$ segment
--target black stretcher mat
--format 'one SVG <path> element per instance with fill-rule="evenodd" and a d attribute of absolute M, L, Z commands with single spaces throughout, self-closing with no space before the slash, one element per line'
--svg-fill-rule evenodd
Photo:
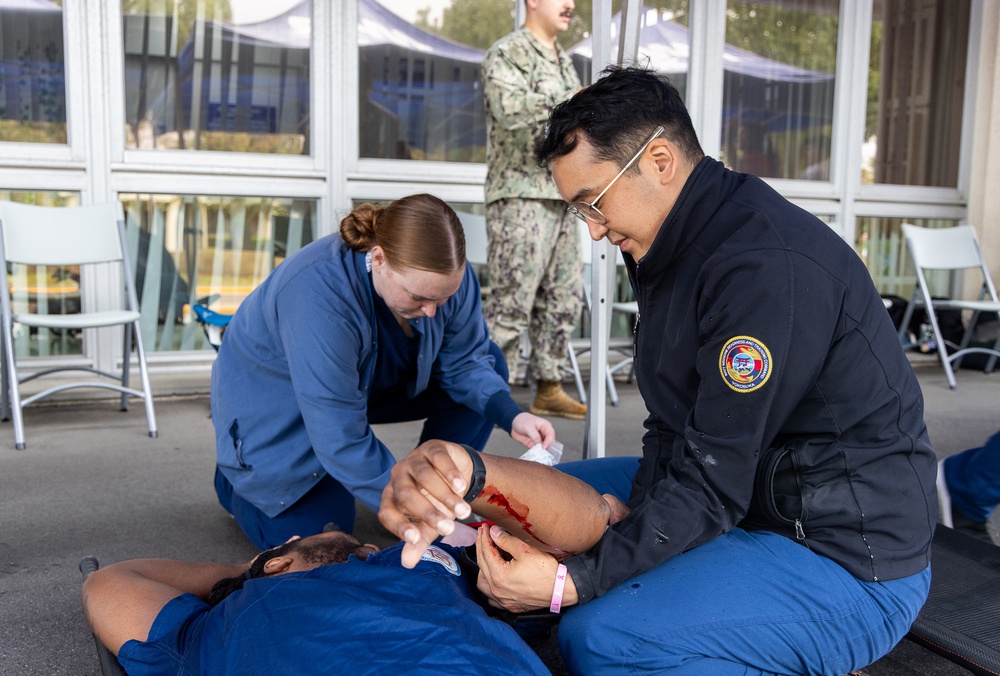
<path fill-rule="evenodd" d="M 938 526 L 932 544 L 932 580 L 928 599 L 907 637 L 977 674 L 1000 675 L 1000 547 L 943 526 Z"/>

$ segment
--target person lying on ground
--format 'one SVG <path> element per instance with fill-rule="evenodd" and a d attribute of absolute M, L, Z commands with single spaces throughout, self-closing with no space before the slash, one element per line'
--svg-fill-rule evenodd
<path fill-rule="evenodd" d="M 178 674 L 330 673 L 348 664 L 354 673 L 383 673 L 393 668 L 412 673 L 472 673 L 488 665 L 492 674 L 548 674 L 543 664 L 507 623 L 490 618 L 477 601 L 475 566 L 461 566 L 461 549 L 439 541 L 402 565 L 404 542 L 381 551 L 337 530 L 291 541 L 257 555 L 250 563 L 197 563 L 165 559 L 136 559 L 113 564 L 92 573 L 83 585 L 83 608 L 95 636 L 116 655 L 128 674 Z M 568 553 L 591 546 L 603 532 L 610 514 L 608 503 L 583 482 L 539 464 L 510 459 L 485 457 L 491 474 L 478 513 L 548 551 Z M 479 560 L 493 562 L 503 556 L 492 542 L 500 542 L 509 548 L 525 545 L 496 526 L 483 526 L 476 535 L 478 548 L 490 551 Z M 455 444 L 431 440 L 420 447 L 448 451 L 472 465 L 470 452 Z M 523 476 L 532 490 L 523 494 L 507 492 L 513 473 Z M 550 508 L 559 504 L 574 504 L 572 513 Z"/>

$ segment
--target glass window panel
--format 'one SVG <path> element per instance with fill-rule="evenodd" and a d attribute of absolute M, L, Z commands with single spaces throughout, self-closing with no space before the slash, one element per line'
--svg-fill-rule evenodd
<path fill-rule="evenodd" d="M 123 0 L 123 12 L 126 148 L 177 150 L 206 150 L 282 154 L 310 154 L 310 83 L 311 1 L 259 3 L 252 0 Z"/>
<path fill-rule="evenodd" d="M 764 177 L 828 180 L 829 174 L 840 0 L 769 0 L 757 2 L 729 0 L 727 10 L 724 85 L 721 142 L 723 159 L 730 168 Z"/>
<path fill-rule="evenodd" d="M 485 53 L 494 42 L 514 29 L 514 0 L 446 0 L 432 4 L 402 0 L 359 0 L 359 144 L 361 157 L 441 161 L 484 162 L 486 139 L 485 113 L 479 69 Z M 684 95 L 688 59 L 687 0 L 657 0 L 646 3 L 640 60 L 669 74 Z M 579 0 L 570 29 L 559 38 L 559 43 L 572 57 L 583 82 L 590 82 L 592 0 Z M 622 0 L 614 0 L 615 26 Z"/>
<path fill-rule="evenodd" d="M 867 106 L 862 171 L 862 183 L 957 187 L 970 13 L 970 0 L 875 0 L 873 8 Z"/>
<path fill-rule="evenodd" d="M 958 221 L 944 219 L 892 218 L 866 217 L 857 220 L 855 249 L 864 261 L 880 293 L 897 295 L 909 300 L 915 287 L 916 278 L 911 259 L 905 244 L 900 225 L 904 223 L 933 228 L 954 227 Z M 926 277 L 932 295 L 950 296 L 951 273 L 945 270 L 927 270 Z"/>
<path fill-rule="evenodd" d="M 56 143 L 64 145 L 67 141 L 62 1 L 36 0 L 31 2 L 0 3 L 0 142 Z"/>
<path fill-rule="evenodd" d="M 6 271 L 11 295 L 12 313 L 54 314 L 76 313 L 81 310 L 80 271 L 79 266 L 31 266 L 11 263 Z M 18 357 L 42 357 L 60 355 L 82 355 L 82 331 L 28 327 L 16 325 L 13 330 L 15 351 Z M 0 190 L 0 200 L 40 206 L 77 206 L 80 201 L 77 193 L 59 192 L 17 191 Z"/>
<path fill-rule="evenodd" d="M 466 162 L 484 162 L 486 140 L 485 111 L 480 76 L 480 67 L 486 48 L 514 28 L 514 0 L 457 0 L 434 3 L 433 8 L 411 0 L 359 0 L 358 16 L 359 72 L 359 144 L 361 157 Z"/>
<path fill-rule="evenodd" d="M 191 306 L 197 303 L 224 314 L 233 314 L 244 298 L 285 258 L 315 238 L 316 200 L 148 194 L 122 194 L 121 198 L 125 211 L 133 264 L 136 269 L 136 285 L 142 312 L 143 340 L 148 351 L 211 349 L 203 331 L 194 319 Z"/>
<path fill-rule="evenodd" d="M 641 20 L 639 53 L 637 59 L 638 63 L 668 76 L 682 97 L 686 97 L 686 81 L 689 68 L 690 38 L 688 30 L 689 16 L 689 0 L 652 0 L 643 3 L 643 13 Z M 591 63 L 593 55 L 592 36 L 592 0 L 577 2 L 571 27 L 559 41 L 572 57 L 584 84 L 591 83 L 595 75 L 592 71 Z M 621 23 L 621 0 L 612 0 L 612 23 L 609 29 L 611 39 L 612 57 L 616 56 Z"/>

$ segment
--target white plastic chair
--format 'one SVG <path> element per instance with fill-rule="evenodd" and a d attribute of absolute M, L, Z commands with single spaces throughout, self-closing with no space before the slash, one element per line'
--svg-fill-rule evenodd
<path fill-rule="evenodd" d="M 1000 354 L 1000 336 L 991 348 L 969 345 L 980 313 L 995 314 L 1000 322 L 1000 299 L 983 258 L 975 231 L 969 224 L 937 229 L 918 227 L 911 224 L 903 224 L 902 229 L 915 269 L 917 280 L 913 295 L 901 322 L 900 340 L 904 342 L 911 318 L 917 305 L 926 308 L 928 318 L 931 324 L 941 361 L 951 389 L 957 388 L 953 367 L 960 366 L 961 359 L 968 353 L 983 353 L 991 355 L 984 370 L 988 372 L 992 371 Z M 982 285 L 976 300 L 951 299 L 932 299 L 924 273 L 924 269 L 952 270 L 977 270 L 982 276 Z M 936 312 L 942 310 L 971 311 L 972 315 L 959 345 L 947 344 L 940 330 Z M 949 354 L 948 345 L 956 349 Z"/>
<path fill-rule="evenodd" d="M 121 410 L 127 410 L 128 396 L 140 397 L 144 402 L 149 436 L 155 438 L 157 434 L 152 395 L 140 330 L 140 312 L 128 254 L 122 209 L 118 203 L 78 207 L 43 207 L 0 201 L 0 261 L 4 266 L 4 274 L 0 274 L 0 305 L 2 309 L 2 420 L 13 418 L 16 449 L 25 449 L 22 409 L 41 399 L 65 390 L 84 387 L 109 389 L 121 393 Z M 64 314 L 38 314 L 12 311 L 12 298 L 6 272 L 9 263 L 42 266 L 63 266 L 118 263 L 124 283 L 124 309 Z M 121 374 L 111 373 L 94 368 L 74 365 L 50 368 L 22 377 L 18 375 L 12 330 L 15 324 L 32 327 L 68 330 L 116 326 L 123 326 L 124 333 Z M 109 378 L 114 382 L 92 380 L 59 384 L 22 400 L 20 386 L 25 382 L 62 371 L 85 371 Z M 130 356 L 134 339 L 142 387 L 141 391 L 129 387 Z"/>

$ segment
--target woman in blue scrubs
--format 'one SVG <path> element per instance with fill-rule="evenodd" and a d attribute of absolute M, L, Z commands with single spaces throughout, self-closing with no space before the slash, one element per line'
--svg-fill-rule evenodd
<path fill-rule="evenodd" d="M 215 485 L 221 505 L 232 514 L 251 541 L 262 550 L 283 543 L 292 535 L 318 533 L 332 520 L 349 533 L 354 523 L 355 498 L 375 512 L 395 457 L 375 435 L 370 425 L 424 419 L 420 441 L 442 439 L 483 449 L 495 425 L 528 447 L 555 440 L 551 423 L 520 409 L 510 396 L 505 359 L 490 338 L 481 312 L 479 280 L 466 260 L 464 234 L 457 215 L 444 201 L 421 193 L 382 206 L 362 204 L 341 221 L 340 233 L 318 239 L 286 259 L 244 300 L 228 326 L 212 374 L 212 415 L 216 436 L 217 462 Z"/>

